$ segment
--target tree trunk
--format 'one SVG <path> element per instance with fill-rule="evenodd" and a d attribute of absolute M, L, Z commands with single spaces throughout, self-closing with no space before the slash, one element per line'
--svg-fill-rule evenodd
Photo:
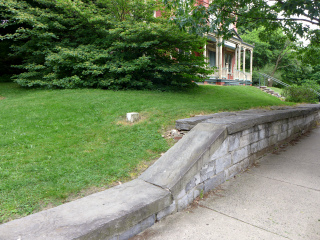
<path fill-rule="evenodd" d="M 278 56 L 275 66 L 271 74 L 271 78 L 272 76 L 273 78 L 276 71 L 278 68 L 279 64 L 284 56 L 288 53 L 288 49 L 287 48 L 290 44 L 292 42 L 288 41 L 287 41 L 284 46 L 282 50 Z M 272 87 L 273 85 L 273 81 L 272 79 L 268 79 L 268 87 Z"/>

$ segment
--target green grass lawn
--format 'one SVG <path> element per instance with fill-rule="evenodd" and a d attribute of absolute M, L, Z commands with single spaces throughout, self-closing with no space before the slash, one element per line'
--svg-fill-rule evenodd
<path fill-rule="evenodd" d="M 273 87 L 267 87 L 269 88 L 275 92 L 280 94 L 281 96 L 282 94 L 282 89 L 281 88 Z"/>
<path fill-rule="evenodd" d="M 12 83 L 0 83 L 0 222 L 5 222 L 70 200 L 114 185 L 119 181 L 126 181 L 136 176 L 138 172 L 168 149 L 173 143 L 163 138 L 162 134 L 174 126 L 176 119 L 189 117 L 198 114 L 211 113 L 221 111 L 232 111 L 266 106 L 287 104 L 253 87 L 235 86 L 224 87 L 216 86 L 202 86 L 191 91 L 178 93 L 149 91 L 109 91 L 96 89 L 56 90 L 23 89 Z M 142 121 L 133 125 L 125 123 L 126 112 L 139 112 L 142 116 Z"/>

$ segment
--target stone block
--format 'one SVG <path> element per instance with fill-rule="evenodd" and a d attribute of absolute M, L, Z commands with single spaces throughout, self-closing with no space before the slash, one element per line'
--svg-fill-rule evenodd
<path fill-rule="evenodd" d="M 305 120 L 306 123 L 310 123 L 310 122 L 314 121 L 314 115 L 309 115 L 311 116 L 307 116 Z"/>
<path fill-rule="evenodd" d="M 279 134 L 278 135 L 278 141 L 280 141 L 284 140 L 289 137 L 288 134 L 288 132 L 286 131 L 284 132 L 283 132 Z"/>
<path fill-rule="evenodd" d="M 289 119 L 288 124 L 288 129 L 292 129 L 294 125 L 294 123 L 293 119 Z"/>
<path fill-rule="evenodd" d="M 294 124 L 294 126 L 298 126 L 302 124 L 303 122 L 303 118 L 302 120 L 299 116 L 299 118 L 295 119 Z"/>
<path fill-rule="evenodd" d="M 269 146 L 269 142 L 268 139 L 261 139 L 263 140 L 259 141 L 259 150 L 261 150 L 268 147 Z"/>
<path fill-rule="evenodd" d="M 252 132 L 249 136 L 250 142 L 253 143 L 258 141 L 259 139 L 259 132 L 255 131 L 256 132 Z"/>
<path fill-rule="evenodd" d="M 176 200 L 177 202 L 177 210 L 180 211 L 184 210 L 189 204 L 190 203 L 189 201 L 188 194 L 187 194 L 181 198 Z"/>
<path fill-rule="evenodd" d="M 292 129 L 288 129 L 287 133 L 288 131 L 288 137 L 291 137 L 294 133 L 293 129 L 291 128 Z"/>
<path fill-rule="evenodd" d="M 133 123 L 139 121 L 140 117 L 139 118 L 139 113 L 135 112 L 130 112 L 132 113 L 127 113 L 126 116 L 127 121 Z"/>
<path fill-rule="evenodd" d="M 252 143 L 250 146 L 250 152 L 251 154 L 255 153 L 259 151 L 259 146 L 258 142 L 254 142 L 256 143 Z"/>
<path fill-rule="evenodd" d="M 201 182 L 201 180 L 200 173 L 199 173 L 195 175 L 195 185 L 199 185 Z"/>
<path fill-rule="evenodd" d="M 241 148 L 245 146 L 250 145 L 251 141 L 250 143 L 250 135 L 248 134 L 246 135 L 242 135 L 240 138 L 240 145 L 239 147 Z"/>
<path fill-rule="evenodd" d="M 216 171 L 215 170 L 215 161 L 210 161 L 208 165 L 209 165 L 208 168 L 208 172 Z"/>
<path fill-rule="evenodd" d="M 156 213 L 171 205 L 172 201 L 170 192 L 138 179 L 126 183 L 112 188 L 59 206 L 54 208 L 30 215 L 24 218 L 16 220 L 0 225 L 0 239 L 19 239 L 19 237 L 24 240 L 47 240 L 88 239 L 108 239 L 120 233 L 126 232 Z"/>
<path fill-rule="evenodd" d="M 214 170 L 212 171 L 208 171 L 207 174 L 207 178 L 210 178 L 214 176 L 215 174 L 216 176 L 216 171 Z"/>
<path fill-rule="evenodd" d="M 228 149 L 229 139 L 227 138 L 221 145 L 212 155 L 210 158 L 212 160 L 214 160 L 223 156 L 227 154 L 228 153 Z"/>
<path fill-rule="evenodd" d="M 270 130 L 270 136 L 274 135 L 278 135 L 281 131 L 281 126 L 279 122 L 279 121 L 272 123 Z"/>
<path fill-rule="evenodd" d="M 121 240 L 128 240 L 128 239 L 133 237 L 139 233 L 152 226 L 155 222 L 156 218 L 155 214 L 154 214 L 149 217 L 141 222 L 137 224 L 133 227 L 125 232 L 119 235 L 118 239 Z"/>
<path fill-rule="evenodd" d="M 250 148 L 251 147 L 247 146 L 245 147 L 244 147 L 238 150 L 233 152 L 233 157 L 232 155 L 233 163 L 233 164 L 237 163 L 248 157 L 250 153 Z"/>
<path fill-rule="evenodd" d="M 207 176 L 207 169 L 202 169 L 200 172 L 200 180 L 201 182 L 205 181 L 208 177 Z"/>
<path fill-rule="evenodd" d="M 223 172 L 220 173 L 211 178 L 206 180 L 204 183 L 204 192 L 207 192 L 214 189 L 218 186 L 222 184 L 226 180 L 225 177 L 225 173 Z"/>
<path fill-rule="evenodd" d="M 265 126 L 265 138 L 268 138 L 271 134 L 270 133 L 271 129 L 271 125 L 273 124 L 269 123 L 266 123 Z"/>
<path fill-rule="evenodd" d="M 186 130 L 188 131 L 195 127 L 197 124 L 202 122 L 215 116 L 217 114 L 209 114 L 211 115 L 197 116 L 191 118 L 181 119 L 180 119 L 176 121 L 176 129 L 181 130 Z"/>
<path fill-rule="evenodd" d="M 176 196 L 174 199 L 180 199 L 184 197 L 186 194 L 187 196 L 187 191 L 184 189 L 182 189 Z M 190 188 L 189 191 L 191 190 Z"/>
<path fill-rule="evenodd" d="M 278 143 L 278 136 L 277 135 L 273 135 L 268 138 L 269 144 L 269 146 L 274 145 Z"/>
<path fill-rule="evenodd" d="M 281 126 L 281 132 L 284 132 L 288 130 L 288 123 L 283 123 Z"/>
<path fill-rule="evenodd" d="M 225 178 L 226 180 L 230 179 L 247 168 L 248 167 L 250 162 L 250 158 L 247 158 L 238 163 L 233 165 L 229 168 L 225 170 Z"/>
<path fill-rule="evenodd" d="M 260 140 L 259 142 L 254 143 L 250 145 L 250 150 L 249 150 L 251 154 L 254 153 L 255 153 L 262 150 L 263 149 L 268 147 L 269 145 L 269 139 L 262 139 L 264 140 Z"/>
<path fill-rule="evenodd" d="M 177 209 L 178 211 L 182 211 L 184 209 L 198 196 L 200 192 L 203 188 L 203 184 L 200 184 L 196 186 L 183 196 L 175 201 L 177 201 Z"/>
<path fill-rule="evenodd" d="M 185 190 L 186 194 L 188 192 L 197 185 L 201 183 L 199 182 L 202 182 L 201 178 L 201 174 L 199 173 L 198 173 L 190 180 L 191 181 L 187 183 Z"/>
<path fill-rule="evenodd" d="M 229 152 L 234 151 L 234 150 L 239 148 L 240 144 L 240 142 L 241 132 L 234 134 L 228 136 L 229 143 L 228 146 L 228 150 Z"/>
<path fill-rule="evenodd" d="M 259 130 L 258 135 L 258 139 L 261 140 L 265 138 L 266 138 L 266 131 L 264 127 L 263 129 Z"/>
<path fill-rule="evenodd" d="M 250 129 L 246 129 L 242 131 L 242 136 L 244 136 L 248 135 L 253 132 L 253 128 L 248 128 Z"/>
<path fill-rule="evenodd" d="M 230 166 L 232 161 L 231 153 L 230 153 L 226 155 L 217 159 L 216 160 L 216 174 L 218 174 L 223 171 L 224 171 L 224 169 Z"/>
<path fill-rule="evenodd" d="M 193 188 L 196 186 L 195 179 L 193 179 L 189 182 L 188 182 L 185 188 L 185 192 L 187 193 L 188 192 Z"/>
<path fill-rule="evenodd" d="M 204 184 L 203 183 L 198 185 L 197 185 L 194 190 L 193 193 L 193 201 L 195 199 L 200 195 L 201 191 L 205 190 L 204 189 Z"/>
<path fill-rule="evenodd" d="M 160 221 L 162 218 L 175 212 L 177 212 L 177 208 L 176 203 L 174 200 L 173 203 L 169 206 L 157 213 L 156 216 L 157 221 Z"/>

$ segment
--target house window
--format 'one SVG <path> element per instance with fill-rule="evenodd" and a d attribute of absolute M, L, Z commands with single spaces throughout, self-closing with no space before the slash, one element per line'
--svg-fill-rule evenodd
<path fill-rule="evenodd" d="M 212 51 L 209 50 L 209 66 L 211 67 L 215 67 L 216 65 L 216 52 Z"/>

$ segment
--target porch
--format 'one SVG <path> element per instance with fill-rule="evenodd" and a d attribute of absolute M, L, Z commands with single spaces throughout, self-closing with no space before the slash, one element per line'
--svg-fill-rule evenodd
<path fill-rule="evenodd" d="M 207 34 L 208 42 L 203 53 L 205 57 L 209 67 L 214 67 L 215 69 L 214 73 L 208 77 L 204 84 L 209 83 L 219 85 L 252 85 L 252 72 L 253 50 L 254 46 L 246 43 L 242 40 L 240 36 L 235 32 L 235 36 L 225 42 L 221 37 L 217 37 L 213 34 Z M 250 57 L 249 66 L 249 71 L 246 64 L 246 55 L 247 51 Z"/>

